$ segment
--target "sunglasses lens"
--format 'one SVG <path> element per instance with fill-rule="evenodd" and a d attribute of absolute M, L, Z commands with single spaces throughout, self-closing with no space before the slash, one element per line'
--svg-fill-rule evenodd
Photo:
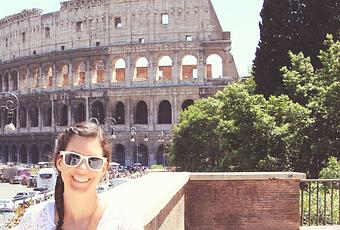
<path fill-rule="evenodd" d="M 69 153 L 64 156 L 65 162 L 65 164 L 71 166 L 75 166 L 79 163 L 81 158 L 80 157 L 80 156 L 75 154 Z"/>
<path fill-rule="evenodd" d="M 95 157 L 92 157 L 88 159 L 89 168 L 90 166 L 93 169 L 97 170 L 102 168 L 104 161 L 103 163 L 103 159 Z"/>

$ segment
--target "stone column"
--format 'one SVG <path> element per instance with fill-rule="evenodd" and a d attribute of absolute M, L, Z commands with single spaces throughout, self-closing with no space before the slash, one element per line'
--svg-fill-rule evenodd
<path fill-rule="evenodd" d="M 39 89 L 43 88 L 44 84 L 43 86 L 44 82 L 44 79 L 45 75 L 43 71 L 42 65 L 39 65 L 39 75 L 40 73 L 39 80 L 39 84 L 38 88 L 41 88 Z"/>
<path fill-rule="evenodd" d="M 28 91 L 32 88 L 31 81 L 30 71 L 30 67 L 28 64 L 27 66 L 26 72 L 27 86 L 27 90 L 28 94 L 30 91 Z"/>
<path fill-rule="evenodd" d="M 134 65 L 131 55 L 131 53 L 129 53 L 127 54 L 126 65 L 126 72 L 125 81 L 129 83 L 132 83 L 133 81 L 134 69 Z"/>
<path fill-rule="evenodd" d="M 73 84 L 73 71 L 72 60 L 70 60 L 69 69 L 69 78 L 68 87 L 71 88 L 72 88 Z"/>
<path fill-rule="evenodd" d="M 68 115 L 68 125 L 71 125 L 73 123 L 71 113 L 71 105 L 68 99 L 67 103 Z"/>
<path fill-rule="evenodd" d="M 200 83 L 204 82 L 206 78 L 206 73 L 205 69 L 206 61 L 204 55 L 201 53 L 199 53 L 198 58 L 197 68 L 198 80 Z"/>
<path fill-rule="evenodd" d="M 58 86 L 58 79 L 56 67 L 56 63 L 53 63 L 53 77 L 52 84 L 52 88 L 57 88 Z"/>
<path fill-rule="evenodd" d="M 92 85 L 92 79 L 90 67 L 90 61 L 87 57 L 86 63 L 86 67 L 85 80 L 85 87 L 88 88 Z"/>
<path fill-rule="evenodd" d="M 181 60 L 178 60 L 178 58 L 176 54 L 175 60 L 173 62 L 172 80 L 174 83 L 178 83 L 180 81 L 181 69 Z"/>
<path fill-rule="evenodd" d="M 52 130 L 56 130 L 55 116 L 54 111 L 54 99 L 52 94 L 50 98 L 51 102 L 51 127 L 54 129 Z"/>
<path fill-rule="evenodd" d="M 89 105 L 88 96 L 86 96 L 85 99 L 86 113 L 86 115 L 85 120 L 88 121 L 89 119 Z"/>

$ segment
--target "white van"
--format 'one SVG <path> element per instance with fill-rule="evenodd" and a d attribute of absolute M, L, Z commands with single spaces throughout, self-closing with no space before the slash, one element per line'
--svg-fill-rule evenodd
<path fill-rule="evenodd" d="M 49 190 L 49 191 L 53 191 L 55 188 L 56 180 L 56 176 L 57 178 L 56 172 L 54 168 L 43 168 L 38 171 L 37 182 L 37 188 L 45 188 Z"/>

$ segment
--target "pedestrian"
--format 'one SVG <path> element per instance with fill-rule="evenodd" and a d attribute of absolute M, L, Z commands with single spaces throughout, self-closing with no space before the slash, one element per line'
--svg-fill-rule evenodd
<path fill-rule="evenodd" d="M 111 154 L 111 147 L 102 130 L 96 124 L 89 122 L 82 122 L 74 125 L 68 128 L 59 135 L 55 156 L 55 166 L 58 172 L 57 180 L 55 190 L 55 199 L 31 206 L 26 212 L 18 228 L 19 229 L 32 230 L 39 229 L 50 230 L 54 229 L 58 230 L 97 229 L 116 229 L 125 230 L 129 229 L 134 230 L 138 228 L 125 219 L 113 216 L 108 204 L 109 203 L 98 196 L 96 188 L 102 176 L 104 176 L 108 168 Z"/>

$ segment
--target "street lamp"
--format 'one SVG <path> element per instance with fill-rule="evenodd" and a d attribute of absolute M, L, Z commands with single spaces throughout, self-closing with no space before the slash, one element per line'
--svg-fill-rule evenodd
<path fill-rule="evenodd" d="M 104 121 L 104 125 L 106 125 L 110 128 L 111 132 L 110 136 L 111 136 L 112 139 L 116 139 L 116 137 L 114 133 L 114 128 L 117 123 L 115 119 L 111 117 L 105 117 L 103 121 Z M 92 117 L 88 120 L 91 122 L 96 123 L 96 124 L 102 126 L 99 121 L 96 117 Z"/>
<path fill-rule="evenodd" d="M 5 98 L 5 102 L 1 100 L 0 105 L 0 107 L 8 111 L 8 113 L 9 123 L 5 125 L 5 126 L 4 130 L 8 132 L 12 132 L 16 131 L 16 128 L 12 121 L 14 113 L 14 111 L 19 105 L 19 100 L 17 96 L 13 93 L 9 92 L 1 92 L 0 95 L 4 95 L 3 98 Z M 9 94 L 9 98 L 6 98 L 6 94 L 8 96 Z"/>
<path fill-rule="evenodd" d="M 163 152 L 163 163 L 164 171 L 166 166 L 166 162 L 165 155 L 166 155 L 165 150 L 165 143 L 164 143 L 166 140 L 165 141 L 166 135 L 164 131 L 160 131 L 162 132 L 160 133 L 158 141 L 161 142 L 162 142 Z M 168 140 L 171 141 L 171 138 Z"/>
<path fill-rule="evenodd" d="M 144 129 L 147 131 L 148 131 L 148 128 L 142 128 L 143 127 L 138 125 L 132 126 L 131 125 L 130 131 L 131 135 L 130 140 L 130 142 L 136 142 L 137 147 L 136 154 L 136 163 L 138 167 L 139 161 L 139 156 L 138 147 L 139 149 L 137 138 L 137 131 L 141 131 L 141 129 L 143 130 Z M 143 140 L 146 142 L 148 142 L 148 137 L 146 133 L 145 132 Z"/>

